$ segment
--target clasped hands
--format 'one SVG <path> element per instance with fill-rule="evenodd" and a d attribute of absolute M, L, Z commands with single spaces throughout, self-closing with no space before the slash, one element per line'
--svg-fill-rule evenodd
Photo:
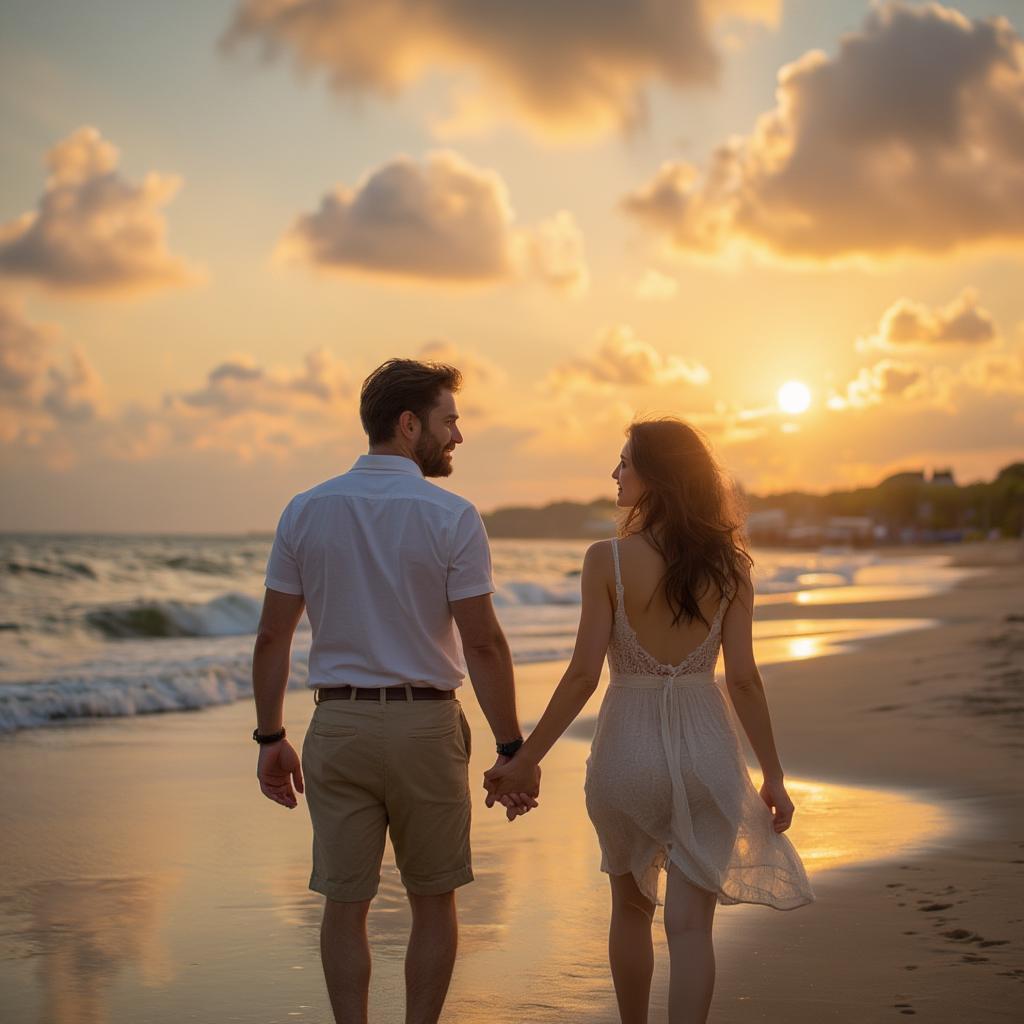
<path fill-rule="evenodd" d="M 499 802 L 505 809 L 507 818 L 510 822 L 519 816 L 538 806 L 541 771 L 540 766 L 517 753 L 513 758 L 499 756 L 493 767 L 484 773 L 484 787 L 487 792 L 486 806 L 490 807 Z"/>

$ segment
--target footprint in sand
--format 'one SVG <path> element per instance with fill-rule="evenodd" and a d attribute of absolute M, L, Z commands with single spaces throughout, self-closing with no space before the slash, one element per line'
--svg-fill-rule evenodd
<path fill-rule="evenodd" d="M 952 904 L 933 903 L 919 908 L 922 912 L 934 912 L 948 909 L 952 907 Z"/>
<path fill-rule="evenodd" d="M 986 939 L 979 934 L 963 928 L 958 928 L 940 933 L 945 937 L 956 942 L 966 942 L 975 943 L 984 948 L 1009 944 L 1009 940 L 994 940 Z"/>
<path fill-rule="evenodd" d="M 916 1015 L 916 1011 L 913 1009 L 911 1004 L 903 1003 L 894 1004 L 894 1008 L 898 1009 L 903 1015 Z"/>

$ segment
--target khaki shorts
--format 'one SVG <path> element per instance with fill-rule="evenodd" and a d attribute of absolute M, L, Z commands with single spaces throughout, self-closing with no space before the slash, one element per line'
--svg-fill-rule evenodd
<path fill-rule="evenodd" d="M 309 888 L 339 902 L 358 902 L 372 899 L 378 890 L 386 833 L 390 834 L 403 884 L 412 895 L 441 895 L 473 880 L 470 850 L 471 805 L 468 774 L 471 736 L 459 700 L 393 701 L 384 702 L 339 699 L 317 704 L 303 743 L 302 760 L 306 799 L 313 825 L 313 865 Z"/>

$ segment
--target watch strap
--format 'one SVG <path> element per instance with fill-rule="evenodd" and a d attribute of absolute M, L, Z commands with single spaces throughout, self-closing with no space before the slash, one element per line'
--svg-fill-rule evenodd
<path fill-rule="evenodd" d="M 266 745 L 278 742 L 286 737 L 286 731 L 283 726 L 278 732 L 269 734 L 260 734 L 257 727 L 253 732 L 252 736 L 254 741 L 261 745 Z"/>

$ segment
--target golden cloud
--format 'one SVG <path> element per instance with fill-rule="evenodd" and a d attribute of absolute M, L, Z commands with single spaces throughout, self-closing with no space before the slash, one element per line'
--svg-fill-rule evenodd
<path fill-rule="evenodd" d="M 554 367 L 545 383 L 553 391 L 591 390 L 595 389 L 605 391 L 623 387 L 646 387 L 684 383 L 694 386 L 702 386 L 708 383 L 711 374 L 700 364 L 672 355 L 664 356 L 648 343 L 638 339 L 630 325 L 618 325 L 607 331 L 601 339 L 596 352 L 569 360 Z"/>
<path fill-rule="evenodd" d="M 406 157 L 395 158 L 366 176 L 355 188 L 339 186 L 323 198 L 316 212 L 299 217 L 283 238 L 278 252 L 283 259 L 302 262 L 322 270 L 395 279 L 452 284 L 489 284 L 518 277 L 533 278 L 565 292 L 578 293 L 586 288 L 587 274 L 583 238 L 570 213 L 563 212 L 533 228 L 516 228 L 506 185 L 496 172 L 475 167 L 451 151 L 430 153 L 422 164 Z"/>
<path fill-rule="evenodd" d="M 446 133 L 478 129 L 507 114 L 547 136 L 589 136 L 637 123 L 645 116 L 644 86 L 657 80 L 676 87 L 714 82 L 720 62 L 711 38 L 712 23 L 727 17 L 774 23 L 779 17 L 780 0 L 640 0 L 628 4 L 606 0 L 561 0 L 555 4 L 534 0 L 483 4 L 475 0 L 250 0 L 241 0 L 221 43 L 229 50 L 243 43 L 256 43 L 267 61 L 286 54 L 302 72 L 324 72 L 332 89 L 341 93 L 373 93 L 390 98 L 438 70 L 450 86 L 453 111 L 442 121 Z"/>
<path fill-rule="evenodd" d="M 256 365 L 246 357 L 239 357 L 222 363 L 209 372 L 205 387 L 170 398 L 169 402 L 195 410 L 206 410 L 217 416 L 226 418 L 243 413 L 256 412 L 271 414 L 297 415 L 310 412 L 319 413 L 338 404 L 349 403 L 354 393 L 348 369 L 325 348 L 306 354 L 303 368 L 297 372 L 279 368 L 268 370 Z"/>
<path fill-rule="evenodd" d="M 830 409 L 839 410 L 851 407 L 859 408 L 880 404 L 888 399 L 913 397 L 922 393 L 922 388 L 927 376 L 923 367 L 891 359 L 884 359 L 869 367 L 862 368 L 854 379 L 849 382 L 844 393 L 831 395 L 827 404 Z"/>
<path fill-rule="evenodd" d="M 964 378 L 977 390 L 992 395 L 1024 395 L 1024 345 L 1002 353 L 986 355 L 971 361 L 964 367 Z"/>
<path fill-rule="evenodd" d="M 518 245 L 521 252 L 519 265 L 524 273 L 533 275 L 539 280 L 556 289 L 571 295 L 581 295 L 587 290 L 589 279 L 583 235 L 569 211 L 561 211 L 553 217 L 542 222 L 532 229 L 520 232 Z"/>
<path fill-rule="evenodd" d="M 0 440 L 35 445 L 65 424 L 92 421 L 102 415 L 105 406 L 104 385 L 82 350 L 77 347 L 71 348 L 69 366 L 63 367 L 49 352 L 61 333 L 55 326 L 31 323 L 20 306 L 9 301 L 0 301 Z"/>
<path fill-rule="evenodd" d="M 162 208 L 170 202 L 182 184 L 180 178 L 150 173 L 136 186 L 118 175 L 119 150 L 103 139 L 94 127 L 82 127 L 52 148 L 47 157 L 50 174 L 37 208 L 0 227 L 0 275 L 28 281 L 53 289 L 81 295 L 134 292 L 185 284 L 196 279 L 196 273 L 168 250 Z"/>
<path fill-rule="evenodd" d="M 937 4 L 915 7 L 897 1 L 871 9 L 860 32 L 844 36 L 834 58 L 813 50 L 779 72 L 776 107 L 760 118 L 752 135 L 720 144 L 703 174 L 686 162 L 670 162 L 622 201 L 625 211 L 664 236 L 679 250 L 710 254 L 748 246 L 778 258 L 810 261 L 893 257 L 908 253 L 932 255 L 975 246 L 1019 246 L 1024 239 L 1024 43 L 1006 18 L 971 19 Z"/>
<path fill-rule="evenodd" d="M 998 339 L 998 331 L 991 313 L 978 304 L 978 295 L 974 289 L 965 289 L 958 297 L 944 307 L 932 309 L 906 298 L 899 299 L 883 315 L 878 329 L 873 335 L 858 340 L 857 348 L 863 351 L 873 347 L 893 350 L 917 347 L 932 350 L 946 346 L 979 345 Z"/>

